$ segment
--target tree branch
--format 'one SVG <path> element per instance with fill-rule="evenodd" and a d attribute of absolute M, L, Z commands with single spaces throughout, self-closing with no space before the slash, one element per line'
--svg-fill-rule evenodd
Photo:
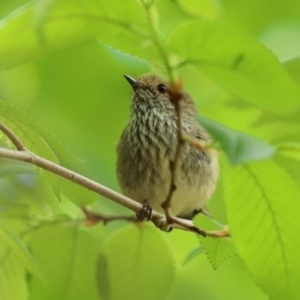
<path fill-rule="evenodd" d="M 0 129 L 9 139 L 14 145 L 15 146 L 17 150 L 22 151 L 26 150 L 20 139 L 7 127 L 1 122 L 0 123 Z"/>
<path fill-rule="evenodd" d="M 58 175 L 79 185 L 97 193 L 137 213 L 139 213 L 143 208 L 142 204 L 92 180 L 84 176 L 35 154 L 26 148 L 25 147 L 18 137 L 8 128 L 4 124 L 0 122 L 0 129 L 15 146 L 18 150 L 14 150 L 0 147 L 0 157 L 26 162 Z M 105 216 L 91 212 L 87 209 L 83 209 L 84 212 L 87 218 L 87 222 L 94 223 L 101 221 L 105 223 L 115 220 L 124 219 L 131 221 L 135 219 L 132 217 Z M 191 221 L 178 218 L 174 218 L 175 221 L 172 227 L 183 230 L 199 233 L 202 232 Z M 166 222 L 166 216 L 154 210 L 152 212 L 151 220 L 158 228 L 162 223 Z M 216 237 L 220 236 L 212 232 L 206 232 L 206 235 Z"/>

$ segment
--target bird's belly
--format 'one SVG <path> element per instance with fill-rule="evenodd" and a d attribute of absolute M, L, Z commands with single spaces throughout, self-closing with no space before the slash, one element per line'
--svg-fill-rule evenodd
<path fill-rule="evenodd" d="M 218 175 L 216 171 L 217 169 L 216 165 L 218 161 L 212 159 L 209 166 L 206 166 L 205 171 L 202 171 L 197 174 L 192 174 L 188 176 L 183 175 L 175 181 L 176 189 L 172 195 L 171 208 L 172 213 L 177 216 L 187 217 L 191 215 L 196 211 L 199 210 L 205 206 L 214 192 Z M 161 171 L 161 179 L 155 182 L 149 183 L 148 179 L 140 182 L 139 186 L 133 189 L 129 189 L 124 191 L 128 196 L 137 201 L 140 202 L 148 201 L 155 210 L 163 213 L 162 204 L 166 199 L 170 188 L 170 172 L 167 166 Z"/>

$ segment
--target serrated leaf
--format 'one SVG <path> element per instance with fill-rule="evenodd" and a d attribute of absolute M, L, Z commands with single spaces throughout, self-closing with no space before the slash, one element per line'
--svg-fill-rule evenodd
<path fill-rule="evenodd" d="M 254 279 L 265 291 L 269 295 L 271 300 L 294 300 L 300 297 L 299 281 L 300 271 L 300 263 L 298 257 L 298 250 L 300 246 L 299 232 L 300 228 L 299 218 L 300 212 L 300 188 L 287 173 L 272 161 L 262 161 L 225 169 L 224 179 L 224 194 L 229 224 L 233 240 L 240 256 L 250 271 Z"/>
<path fill-rule="evenodd" d="M 169 41 L 170 48 L 182 59 L 184 63 L 189 63 L 196 67 L 199 71 L 233 94 L 256 106 L 260 107 L 267 111 L 281 115 L 294 113 L 299 107 L 300 89 L 288 74 L 284 68 L 270 51 L 255 40 L 245 34 L 240 32 L 234 27 L 227 24 L 215 22 L 194 21 L 185 23 L 174 31 L 171 35 Z M 284 98 L 284 105 L 281 103 Z"/>
<path fill-rule="evenodd" d="M 275 148 L 265 142 L 245 133 L 240 132 L 236 131 L 207 118 L 201 117 L 199 121 L 213 136 L 221 145 L 222 150 L 225 152 L 231 164 L 238 164 L 250 161 L 264 159 L 272 156 L 275 152 Z"/>
<path fill-rule="evenodd" d="M 215 239 L 211 238 L 200 238 L 200 242 L 203 247 L 204 247 L 205 251 L 206 254 L 211 265 L 215 270 L 219 267 L 227 260 L 233 256 L 236 252 L 236 250 L 233 244 L 230 239 L 224 238 L 219 238 Z"/>
<path fill-rule="evenodd" d="M 134 300 L 139 299 L 166 299 L 174 282 L 175 276 L 175 269 L 172 251 L 162 233 L 152 226 L 145 224 L 139 226 L 133 225 L 127 226 L 118 231 L 108 239 L 104 246 L 98 262 L 99 286 L 100 295 L 102 299 L 130 299 Z"/>
<path fill-rule="evenodd" d="M 204 250 L 207 257 L 213 269 L 217 269 L 223 263 L 231 257 L 236 254 L 236 250 L 230 238 L 206 238 L 199 236 L 199 241 Z M 214 230 L 216 231 L 221 229 L 225 226 L 220 224 L 213 219 L 209 218 L 200 218 L 200 216 L 195 218 L 194 223 L 201 228 L 203 228 L 206 230 Z"/>
<path fill-rule="evenodd" d="M 95 275 L 97 252 L 97 245 L 90 235 L 86 232 L 76 227 L 65 224 L 65 226 L 57 225 L 43 227 L 32 235 L 30 245 L 33 253 L 38 261 L 47 282 L 46 286 L 34 278 L 30 281 L 31 299 L 54 299 L 58 300 L 77 299 L 98 299 L 97 295 Z"/>

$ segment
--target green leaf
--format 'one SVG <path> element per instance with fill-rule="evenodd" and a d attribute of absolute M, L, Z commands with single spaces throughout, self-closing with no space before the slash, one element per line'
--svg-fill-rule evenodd
<path fill-rule="evenodd" d="M 300 188 L 287 173 L 272 161 L 262 161 L 225 169 L 224 179 L 224 192 L 229 224 L 233 240 L 240 256 L 250 271 L 255 281 L 260 284 L 272 300 L 290 300 L 299 299 L 300 295 L 299 281 L 300 271 L 300 262 L 298 258 L 298 252 L 300 245 L 299 233 L 300 229 L 299 217 L 300 213 Z"/>
<path fill-rule="evenodd" d="M 100 256 L 98 265 L 99 283 L 99 290 L 102 299 L 166 299 L 174 282 L 175 276 L 175 269 L 172 251 L 169 245 L 163 236 L 163 233 L 159 231 L 151 225 L 143 224 L 139 225 L 130 225 L 118 231 L 108 239 L 104 246 Z"/>
<path fill-rule="evenodd" d="M 221 145 L 222 150 L 225 152 L 231 164 L 238 164 L 250 161 L 264 159 L 272 156 L 275 152 L 275 148 L 268 144 L 245 133 L 240 132 L 236 131 L 207 118 L 201 117 L 200 122 L 213 136 Z"/>
<path fill-rule="evenodd" d="M 189 63 L 195 66 L 197 70 L 209 77 L 226 90 L 252 104 L 279 115 L 283 115 L 292 113 L 299 108 L 300 89 L 290 77 L 284 68 L 272 53 L 258 42 L 237 30 L 236 28 L 223 23 L 198 21 L 184 23 L 171 34 L 169 41 L 169 46 L 181 59 L 183 64 Z M 284 105 L 281 104 L 284 98 Z"/>
<path fill-rule="evenodd" d="M 32 235 L 30 244 L 32 251 L 40 265 L 44 273 L 45 278 L 47 282 L 46 286 L 34 278 L 30 281 L 31 299 L 54 299 L 58 300 L 77 299 L 98 299 L 96 287 L 96 280 L 95 273 L 97 253 L 97 246 L 95 242 L 88 233 L 73 226 L 68 226 L 67 221 L 64 225 L 48 226 L 43 227 Z"/>
<path fill-rule="evenodd" d="M 154 52 L 150 38 L 147 32 L 148 27 L 142 6 L 137 1 L 131 0 L 126 1 L 126 5 L 121 5 L 118 0 L 107 1 L 91 0 L 90 1 L 80 0 L 75 1 L 71 0 L 43 0 L 37 2 L 35 1 L 23 7 L 12 13 L 1 21 L 0 32 L 0 69 L 10 68 L 55 50 L 99 39 L 107 43 L 130 53 L 148 57 L 148 54 Z"/>
<path fill-rule="evenodd" d="M 217 269 L 219 266 L 236 253 L 236 250 L 230 238 L 206 238 L 199 236 L 199 241 L 204 250 L 207 257 L 213 269 Z M 194 222 L 197 226 L 201 228 L 205 228 L 205 230 L 219 230 L 225 226 L 220 224 L 213 219 L 205 217 L 204 219 L 201 215 L 195 218 Z"/>
<path fill-rule="evenodd" d="M 208 259 L 211 265 L 215 270 L 236 253 L 235 247 L 234 246 L 230 239 L 224 238 L 219 238 L 215 239 L 211 238 L 206 238 L 200 237 L 199 239 L 201 244 L 204 248 Z"/>

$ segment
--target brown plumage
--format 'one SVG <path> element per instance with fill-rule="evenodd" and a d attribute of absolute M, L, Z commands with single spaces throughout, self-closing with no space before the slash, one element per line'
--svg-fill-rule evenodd
<path fill-rule="evenodd" d="M 177 145 L 177 136 L 176 113 L 169 97 L 167 83 L 153 75 L 145 75 L 136 80 L 129 76 L 125 76 L 135 91 L 131 103 L 131 115 L 127 126 L 121 135 L 117 150 L 118 155 L 117 172 L 119 183 L 124 194 L 141 203 L 147 200 L 155 210 L 162 212 L 161 204 L 166 198 L 170 184 L 170 172 L 169 163 L 174 157 Z M 177 188 L 172 198 L 171 210 L 174 215 L 187 218 L 192 218 L 196 212 L 204 208 L 214 192 L 218 176 L 218 168 L 217 157 L 206 151 L 200 151 L 186 142 L 183 147 L 176 175 L 176 184 Z M 185 93 L 182 100 L 182 126 L 184 134 L 209 144 L 211 140 L 209 135 L 199 124 L 197 120 L 197 110 L 194 103 L 189 95 Z"/>

